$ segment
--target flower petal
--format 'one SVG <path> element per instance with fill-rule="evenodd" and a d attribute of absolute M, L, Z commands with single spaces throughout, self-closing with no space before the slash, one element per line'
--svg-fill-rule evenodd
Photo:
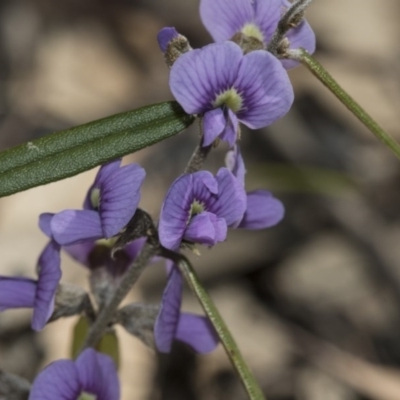
<path fill-rule="evenodd" d="M 267 44 L 270 40 L 277 27 L 279 21 L 281 17 L 282 7 L 282 2 L 278 0 L 254 0 L 254 21 L 256 25 L 261 31 L 264 37 L 264 43 Z"/>
<path fill-rule="evenodd" d="M 215 140 L 224 130 L 227 124 L 227 121 L 222 108 L 218 106 L 218 108 L 208 111 L 204 114 L 203 123 L 204 136 L 203 139 L 203 146 L 208 146 L 212 144 Z"/>
<path fill-rule="evenodd" d="M 184 238 L 189 241 L 206 245 L 211 246 L 215 245 L 218 242 L 225 241 L 227 234 L 227 227 L 226 222 L 224 218 L 218 218 L 215 214 L 208 212 L 203 212 L 193 217 L 185 232 Z"/>
<path fill-rule="evenodd" d="M 284 215 L 284 207 L 281 201 L 273 197 L 272 193 L 264 190 L 256 190 L 251 192 L 247 193 L 247 209 L 242 220 L 239 225 L 239 228 L 242 228 L 255 230 L 268 228 L 273 226 L 280 222 Z"/>
<path fill-rule="evenodd" d="M 0 276 L 0 310 L 4 310 L 12 308 L 33 308 L 35 300 L 36 286 L 36 281 L 27 278 L 13 277 L 6 277 Z"/>
<path fill-rule="evenodd" d="M 156 320 L 154 329 L 155 331 L 155 342 L 157 347 L 160 352 L 166 353 L 170 352 L 177 330 L 179 320 L 183 285 L 181 273 L 175 265 L 171 271 L 168 280 L 168 282 L 163 294 L 160 310 Z"/>
<path fill-rule="evenodd" d="M 225 128 L 220 136 L 221 140 L 228 142 L 229 146 L 232 147 L 234 146 L 237 140 L 239 128 L 239 123 L 238 119 L 233 111 L 229 109 L 227 112 L 228 112 L 228 116 L 227 123 L 225 127 Z"/>
<path fill-rule="evenodd" d="M 200 5 L 200 15 L 203 23 L 215 41 L 224 41 L 232 38 L 235 33 L 239 32 L 246 23 L 252 22 L 253 18 L 253 10 L 250 0 L 201 0 Z"/>
<path fill-rule="evenodd" d="M 140 188 L 145 177 L 145 171 L 137 164 L 130 164 L 120 168 L 112 173 L 108 178 L 101 182 L 100 193 L 100 204 L 99 211 L 101 218 L 101 222 L 105 239 L 109 238 L 117 234 L 130 220 L 133 216 L 136 210 L 140 200 Z"/>
<path fill-rule="evenodd" d="M 92 349 L 87 349 L 83 352 L 82 352 L 75 362 L 82 388 L 83 391 L 91 394 L 96 395 L 96 400 L 119 400 L 120 394 L 119 382 L 116 370 L 116 366 L 111 358 Z"/>
<path fill-rule="evenodd" d="M 266 127 L 283 116 L 289 111 L 294 99 L 293 89 L 286 71 L 278 60 L 270 53 L 266 51 L 260 50 L 248 53 L 242 60 L 237 80 L 235 83 L 236 90 L 242 93 L 243 103 L 243 107 L 237 114 L 238 119 L 250 128 L 255 129 Z"/>
<path fill-rule="evenodd" d="M 84 266 L 90 268 L 89 260 L 89 256 L 90 254 L 93 250 L 96 244 L 95 241 L 86 241 L 78 243 L 72 245 L 64 246 L 63 247 L 64 250 L 74 259 L 80 263 Z"/>
<path fill-rule="evenodd" d="M 242 219 L 246 208 L 246 193 L 243 186 L 227 168 L 221 168 L 218 172 L 216 178 L 219 185 L 219 193 L 218 197 L 210 198 L 207 204 L 207 210 L 226 220 L 228 227 L 235 227 L 235 224 Z"/>
<path fill-rule="evenodd" d="M 42 213 L 39 217 L 39 227 L 44 234 L 50 238 L 52 238 L 51 223 L 52 217 L 56 214 L 52 213 Z"/>
<path fill-rule="evenodd" d="M 179 57 L 172 67 L 170 75 L 170 88 L 174 96 L 188 114 L 199 114 L 210 110 L 214 107 L 212 103 L 221 92 L 232 87 L 235 81 L 243 54 L 239 46 L 232 42 L 223 42 L 225 43 L 211 44 L 200 49 L 188 52 Z"/>
<path fill-rule="evenodd" d="M 89 210 L 65 210 L 55 214 L 51 221 L 51 229 L 54 239 L 61 245 L 68 245 L 76 243 L 83 240 L 94 240 L 103 238 L 103 233 L 99 214 L 95 211 Z"/>
<path fill-rule="evenodd" d="M 159 236 L 161 244 L 165 247 L 171 249 L 178 249 L 180 245 L 186 226 L 189 216 L 192 197 L 193 183 L 193 174 L 185 174 L 176 179 L 170 188 L 163 203 L 160 215 L 159 228 Z"/>
<path fill-rule="evenodd" d="M 29 400 L 76 400 L 81 393 L 81 386 L 79 381 L 78 372 L 73 361 L 69 360 L 60 360 L 50 364 L 39 374 L 33 383 L 30 394 Z"/>
<path fill-rule="evenodd" d="M 54 307 L 54 299 L 57 288 L 62 275 L 60 265 L 60 247 L 53 239 L 45 248 L 39 258 L 38 265 L 38 278 L 32 322 L 32 329 L 39 331 L 45 326 L 53 311 Z"/>
<path fill-rule="evenodd" d="M 176 339 L 181 341 L 189 345 L 196 351 L 200 353 L 208 353 L 214 350 L 217 346 L 219 342 L 218 336 L 208 318 L 188 313 L 181 313 L 179 320 L 176 336 Z"/>
<path fill-rule="evenodd" d="M 245 181 L 245 177 L 246 171 L 243 158 L 241 154 L 240 149 L 238 145 L 236 145 L 233 150 L 229 151 L 226 156 L 225 161 L 226 166 L 243 185 L 244 187 Z"/>

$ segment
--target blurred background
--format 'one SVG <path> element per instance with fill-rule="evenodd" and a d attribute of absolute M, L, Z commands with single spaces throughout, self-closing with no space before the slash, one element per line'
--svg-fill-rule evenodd
<path fill-rule="evenodd" d="M 231 231 L 227 241 L 210 250 L 202 247 L 200 257 L 190 256 L 225 319 L 269 400 L 397 400 L 400 396 L 400 164 L 303 66 L 289 72 L 297 95 L 291 113 L 267 129 L 242 133 L 242 148 L 247 168 L 247 189 L 267 188 L 284 202 L 287 216 L 280 225 L 264 232 Z M 4 149 L 55 131 L 144 105 L 171 99 L 168 83 L 168 72 L 156 42 L 157 31 L 164 26 L 175 26 L 197 48 L 211 41 L 198 16 L 198 0 L 63 0 L 1 0 L 0 5 L 0 150 Z M 400 53 L 398 44 L 400 7 L 398 0 L 316 0 L 306 14 L 317 35 L 317 58 L 346 89 L 400 142 L 398 107 L 400 103 Z M 119 328 L 123 400 L 243 400 L 247 398 L 221 347 L 210 355 L 198 356 L 178 343 L 170 355 L 159 355 Z M 96 172 L 90 171 L 73 178 L 0 199 L 0 274 L 33 276 L 37 258 L 47 240 L 37 227 L 38 214 L 79 207 Z M 0 313 L 0 368 L 32 380 L 38 370 L 54 359 L 69 357 L 74 317 L 50 324 L 39 335 L 30 331 L 30 311 L 23 310 Z M 180 135 L 128 157 L 127 161 L 140 162 L 148 172 L 140 205 L 156 219 L 168 185 L 182 172 L 198 140 L 196 126 Z M 166 281 L 163 266 L 149 266 L 128 301 L 158 302 Z M 63 281 L 87 286 L 87 270 L 63 257 Z M 227 148 L 222 144 L 210 157 L 206 167 L 215 172 L 222 165 Z M 200 311 L 194 296 L 185 292 L 184 310 Z"/>

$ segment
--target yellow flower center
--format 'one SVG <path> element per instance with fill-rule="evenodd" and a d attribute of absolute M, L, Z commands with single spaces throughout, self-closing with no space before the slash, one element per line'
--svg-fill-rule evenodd
<path fill-rule="evenodd" d="M 239 111 L 241 109 L 242 105 L 242 99 L 240 95 L 238 93 L 234 87 L 223 92 L 218 95 L 212 105 L 216 108 L 225 105 L 229 108 L 235 113 Z"/>
<path fill-rule="evenodd" d="M 97 399 L 97 395 L 90 394 L 85 392 L 82 392 L 80 396 L 79 396 L 77 400 L 95 400 Z"/>
<path fill-rule="evenodd" d="M 100 190 L 99 188 L 95 188 L 91 190 L 90 197 L 90 201 L 93 208 L 97 210 L 99 208 L 100 202 Z"/>
<path fill-rule="evenodd" d="M 246 24 L 245 24 L 241 30 L 241 32 L 247 36 L 256 38 L 257 39 L 263 43 L 264 41 L 264 36 L 261 31 L 258 27 L 257 25 L 250 23 Z"/>

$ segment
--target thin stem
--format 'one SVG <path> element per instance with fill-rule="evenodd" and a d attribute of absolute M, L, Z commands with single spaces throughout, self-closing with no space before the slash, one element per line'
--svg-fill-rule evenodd
<path fill-rule="evenodd" d="M 400 145 L 357 103 L 336 81 L 324 68 L 321 64 L 304 49 L 290 50 L 287 55 L 290 58 L 299 61 L 307 67 L 313 75 L 319 79 L 358 119 L 382 142 L 400 159 Z"/>
<path fill-rule="evenodd" d="M 313 0 L 297 0 L 285 13 L 280 20 L 276 29 L 270 41 L 267 46 L 267 50 L 272 53 L 276 55 L 280 47 L 282 41 L 284 40 L 287 33 L 290 29 L 296 27 L 303 19 L 304 13 L 307 7 L 311 4 Z"/>
<path fill-rule="evenodd" d="M 193 153 L 186 168 L 185 169 L 184 173 L 193 173 L 199 171 L 202 167 L 206 158 L 210 151 L 212 147 L 211 145 L 206 147 L 202 147 L 201 142 L 196 148 Z"/>
<path fill-rule="evenodd" d="M 165 249 L 164 256 L 173 260 L 178 266 L 192 290 L 197 297 L 202 307 L 215 329 L 233 366 L 238 374 L 250 400 L 266 400 L 262 392 L 250 369 L 243 358 L 237 345 L 233 337 L 212 300 L 200 282 L 194 269 L 190 262 L 182 255 Z"/>
<path fill-rule="evenodd" d="M 101 338 L 108 325 L 115 315 L 116 312 L 119 305 L 139 278 L 143 270 L 148 263 L 151 257 L 155 255 L 157 248 L 152 244 L 146 242 L 142 250 L 133 263 L 129 266 L 127 271 L 124 276 L 122 281 L 109 303 L 101 310 L 90 329 L 82 349 L 89 347 L 94 347 Z"/>

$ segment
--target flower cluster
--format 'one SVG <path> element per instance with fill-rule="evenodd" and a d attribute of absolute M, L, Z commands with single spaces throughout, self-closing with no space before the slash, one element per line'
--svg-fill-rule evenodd
<path fill-rule="evenodd" d="M 266 127 L 287 113 L 293 101 L 293 92 L 286 69 L 294 65 L 288 60 L 281 60 L 267 50 L 269 42 L 285 9 L 291 4 L 284 0 L 201 0 L 200 11 L 203 22 L 216 42 L 195 51 L 188 44 L 186 39 L 173 28 L 164 28 L 157 37 L 171 69 L 170 86 L 172 93 L 187 113 L 201 117 L 202 134 L 199 149 L 209 149 L 221 140 L 226 141 L 229 147 L 225 162 L 215 175 L 199 167 L 191 168 L 173 182 L 163 202 L 157 230 L 149 215 L 139 208 L 141 186 L 145 178 L 145 170 L 137 164 L 121 165 L 121 159 L 102 166 L 86 195 L 81 210 L 66 210 L 56 213 L 43 213 L 39 219 L 39 226 L 49 241 L 39 258 L 36 279 L 20 277 L 0 277 L 0 310 L 24 307 L 33 309 L 32 328 L 39 331 L 50 321 L 62 317 L 84 313 L 92 323 L 96 316 L 109 306 L 145 245 L 153 241 L 154 252 L 147 263 L 152 263 L 186 248 L 193 248 L 198 244 L 211 247 L 227 239 L 228 229 L 264 229 L 276 225 L 284 217 L 284 206 L 270 192 L 263 190 L 245 191 L 246 170 L 238 143 L 240 122 L 253 130 Z M 168 280 L 160 304 L 155 310 L 136 303 L 116 311 L 110 325 L 119 323 L 148 344 L 153 344 L 161 352 L 169 352 L 175 339 L 181 341 L 200 353 L 211 352 L 218 344 L 218 337 L 211 323 L 206 317 L 181 311 L 183 278 L 177 264 L 166 259 Z M 75 361 L 61 360 L 50 365 L 39 375 L 32 387 L 30 399 L 76 398 L 119 399 L 119 384 L 113 362 L 106 356 L 87 348 Z M 90 288 L 97 305 L 92 305 L 86 292 L 67 290 L 61 283 L 61 249 L 88 269 Z M 287 45 L 291 47 L 303 46 L 310 51 L 314 50 L 315 38 L 307 22 L 301 21 L 287 33 Z M 255 50 L 243 49 L 235 39 L 238 35 L 258 41 L 259 46 Z M 140 219 L 145 213 L 156 234 Z M 149 341 L 149 329 L 153 337 Z"/>

